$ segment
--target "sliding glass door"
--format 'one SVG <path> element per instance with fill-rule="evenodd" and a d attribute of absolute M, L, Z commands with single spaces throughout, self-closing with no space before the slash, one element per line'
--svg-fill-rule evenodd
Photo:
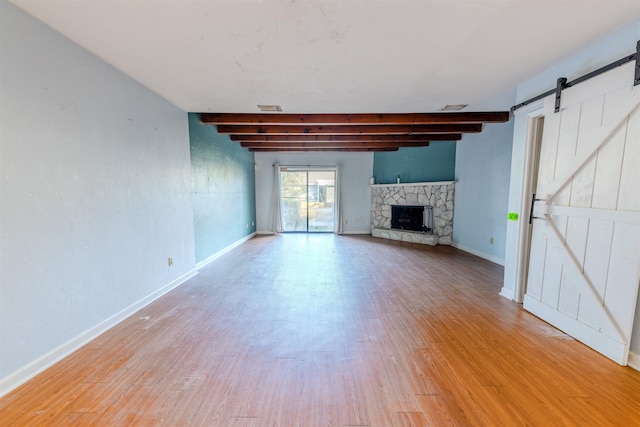
<path fill-rule="evenodd" d="M 335 220 L 335 188 L 336 174 L 335 170 L 290 169 L 282 167 L 281 172 L 281 190 L 282 222 L 284 232 L 333 232 Z"/>

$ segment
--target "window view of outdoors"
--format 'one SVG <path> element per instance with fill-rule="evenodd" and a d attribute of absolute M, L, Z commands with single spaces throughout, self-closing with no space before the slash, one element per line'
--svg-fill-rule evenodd
<path fill-rule="evenodd" d="M 281 189 L 283 232 L 332 232 L 334 225 L 335 179 L 335 171 L 281 171 Z"/>

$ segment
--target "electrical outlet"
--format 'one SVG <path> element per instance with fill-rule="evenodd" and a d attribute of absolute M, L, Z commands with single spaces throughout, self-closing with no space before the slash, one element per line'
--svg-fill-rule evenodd
<path fill-rule="evenodd" d="M 173 264 L 173 259 L 174 258 L 170 257 L 168 259 L 168 265 L 170 268 Z"/>
<path fill-rule="evenodd" d="M 494 244 L 494 239 L 492 236 L 489 240 L 490 245 L 491 244 Z"/>
<path fill-rule="evenodd" d="M 252 221 L 251 224 L 252 227 L 255 226 L 255 221 Z"/>

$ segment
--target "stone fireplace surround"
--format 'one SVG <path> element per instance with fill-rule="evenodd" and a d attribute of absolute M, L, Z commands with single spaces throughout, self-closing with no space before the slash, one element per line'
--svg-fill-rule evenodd
<path fill-rule="evenodd" d="M 371 184 L 371 231 L 373 236 L 377 237 L 431 245 L 450 245 L 452 241 L 455 181 L 445 181 L 443 182 L 430 182 L 387 184 Z M 391 205 L 417 205 L 433 207 L 433 216 L 434 234 L 428 234 L 421 232 L 391 229 Z"/>

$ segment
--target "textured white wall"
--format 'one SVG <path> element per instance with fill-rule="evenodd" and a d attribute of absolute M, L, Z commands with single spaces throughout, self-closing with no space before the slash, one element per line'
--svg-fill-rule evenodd
<path fill-rule="evenodd" d="M 373 168 L 373 153 L 334 153 L 328 152 L 307 154 L 303 153 L 255 153 L 256 171 L 256 224 L 258 233 L 270 231 L 269 219 L 273 181 L 273 163 L 279 163 L 283 165 L 322 165 L 329 166 L 341 164 L 343 227 L 344 233 L 370 233 L 370 221 L 371 195 L 369 183 Z"/>
<path fill-rule="evenodd" d="M 0 379 L 31 374 L 70 342 L 126 308 L 150 295 L 194 268 L 193 219 L 187 114 L 6 2 L 0 2 L 0 128 L 1 240 L 0 273 Z M 167 257 L 173 257 L 174 265 L 168 268 Z"/>

